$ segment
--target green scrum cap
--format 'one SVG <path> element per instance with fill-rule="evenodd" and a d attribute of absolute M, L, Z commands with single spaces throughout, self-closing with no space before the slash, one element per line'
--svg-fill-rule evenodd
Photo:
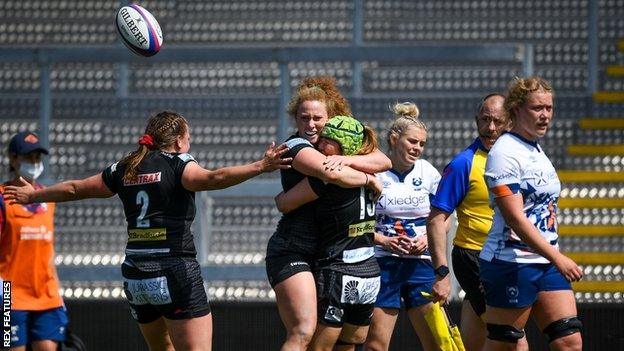
<path fill-rule="evenodd" d="M 364 126 L 359 121 L 352 117 L 346 116 L 335 116 L 326 123 L 321 133 L 321 136 L 338 142 L 341 146 L 343 155 L 353 155 L 357 153 L 362 146 L 364 134 Z"/>

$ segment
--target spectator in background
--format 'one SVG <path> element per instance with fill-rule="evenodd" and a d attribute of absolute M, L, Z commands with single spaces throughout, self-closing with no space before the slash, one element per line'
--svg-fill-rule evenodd
<path fill-rule="evenodd" d="M 552 350 L 582 350 L 581 323 L 578 319 L 575 299 L 570 282 L 580 280 L 583 272 L 576 263 L 559 252 L 556 214 L 561 185 L 555 169 L 537 141 L 546 134 L 553 117 L 553 89 L 547 81 L 539 77 L 515 78 L 509 87 L 504 107 L 513 124 L 511 131 L 502 135 L 490 150 L 486 163 L 485 177 L 494 211 L 493 223 L 480 255 L 480 276 L 485 291 L 486 305 L 485 319 L 487 324 L 488 336 L 483 350 L 514 350 L 518 340 L 524 336 L 524 328 L 530 314 L 534 319 L 537 325 L 549 338 L 549 345 Z"/>
<path fill-rule="evenodd" d="M 5 197 L 23 204 L 45 201 L 63 202 L 91 198 L 106 198 L 117 194 L 123 204 L 128 228 L 128 238 L 122 270 L 124 289 L 133 316 L 151 350 L 212 350 L 212 319 L 190 228 L 195 216 L 195 192 L 225 188 L 242 182 L 262 173 L 289 167 L 290 159 L 280 158 L 287 149 L 285 145 L 269 147 L 261 160 L 245 165 L 221 168 L 213 171 L 202 168 L 188 152 L 190 148 L 190 128 L 185 118 L 175 112 L 163 111 L 149 119 L 144 134 L 139 140 L 139 147 L 121 160 L 108 167 L 101 173 L 81 180 L 69 180 L 44 189 L 35 189 L 30 184 L 16 180 L 17 185 L 5 187 Z"/>
<path fill-rule="evenodd" d="M 509 128 L 509 121 L 503 107 L 505 95 L 493 93 L 484 97 L 479 106 L 475 119 L 478 136 L 470 146 L 457 155 L 453 159 L 445 168 L 437 191 L 431 202 L 431 207 L 427 228 L 430 250 L 434 267 L 447 271 L 446 238 L 447 233 L 445 224 L 452 212 L 457 211 L 458 226 L 453 243 L 452 258 L 453 270 L 460 285 L 466 294 L 462 307 L 461 320 L 461 332 L 465 347 L 469 351 L 482 349 L 487 333 L 483 315 L 486 309 L 485 299 L 480 282 L 479 273 L 478 257 L 492 223 L 493 210 L 489 207 L 488 192 L 484 177 L 487 154 L 499 136 Z M 450 297 L 450 276 L 437 276 L 433 288 L 433 301 L 438 301 L 444 304 Z M 525 337 L 518 344 L 519 351 L 529 349 Z"/>
<path fill-rule="evenodd" d="M 54 218 L 55 204 L 41 201 L 27 205 L 14 203 L 3 196 L 0 201 L 0 280 L 11 281 L 11 350 L 25 350 L 28 344 L 34 351 L 55 351 L 59 342 L 65 341 L 65 331 L 68 320 L 63 300 L 59 293 L 60 286 L 54 263 Z M 23 180 L 38 190 L 43 186 L 36 182 L 44 169 L 42 154 L 48 154 L 48 150 L 42 146 L 37 135 L 28 131 L 15 134 L 9 141 L 8 152 L 11 179 L 0 186 L 0 192 L 4 192 L 6 186 L 20 184 Z"/>
<path fill-rule="evenodd" d="M 437 349 L 433 334 L 424 317 L 425 313 L 432 307 L 432 303 L 420 293 L 430 292 L 435 279 L 433 266 L 427 249 L 426 220 L 430 210 L 429 197 L 435 193 L 440 177 L 439 172 L 428 162 L 421 158 L 427 141 L 427 129 L 424 123 L 420 120 L 418 107 L 413 103 L 398 103 L 393 106 L 392 110 L 396 117 L 386 136 L 393 168 L 376 176 L 383 184 L 383 191 L 376 208 L 376 255 L 381 271 L 381 287 L 378 295 L 366 344 L 368 350 L 388 350 L 395 323 L 403 301 L 412 325 L 426 351 Z"/>
<path fill-rule="evenodd" d="M 388 169 L 391 163 L 383 153 L 376 149 L 368 155 L 334 156 L 328 159 L 314 148 L 318 142 L 321 131 L 331 116 L 342 115 L 351 116 L 351 111 L 347 101 L 337 89 L 335 79 L 328 77 L 311 77 L 303 80 L 289 103 L 288 112 L 294 119 L 298 131 L 287 140 L 289 151 L 283 156 L 293 158 L 292 168 L 281 171 L 281 180 L 284 191 L 288 191 L 308 175 L 343 187 L 358 187 L 366 185 L 365 172 L 370 174 Z M 311 271 L 318 245 L 318 234 L 314 220 L 314 204 L 311 202 L 283 215 L 267 245 L 266 268 L 269 281 L 275 292 L 280 317 L 286 328 L 287 336 L 281 350 L 306 350 L 313 336 L 317 322 L 317 299 L 314 278 Z"/>

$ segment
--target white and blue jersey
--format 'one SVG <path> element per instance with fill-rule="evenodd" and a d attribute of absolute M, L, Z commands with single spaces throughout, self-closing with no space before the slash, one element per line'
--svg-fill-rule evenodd
<path fill-rule="evenodd" d="M 491 204 L 494 209 L 494 217 L 492 225 L 480 256 L 483 260 L 490 261 L 496 259 L 509 262 L 524 263 L 550 263 L 547 259 L 535 252 L 506 224 L 500 210 L 496 205 L 494 198 L 508 196 L 519 192 L 522 196 L 524 204 L 524 213 L 529 220 L 537 229 L 548 243 L 558 250 L 557 221 L 556 216 L 557 202 L 561 188 L 560 182 L 554 167 L 539 145 L 514 133 L 505 133 L 495 143 L 488 155 L 485 176 L 489 190 Z"/>
<path fill-rule="evenodd" d="M 403 174 L 398 173 L 392 169 L 376 175 L 383 185 L 383 190 L 376 207 L 376 232 L 391 237 L 399 235 L 405 235 L 411 237 L 426 235 L 426 221 L 430 211 L 430 198 L 436 191 L 441 177 L 439 172 L 426 160 L 418 159 L 412 169 Z M 376 257 L 393 256 L 398 256 L 377 245 L 376 250 Z M 428 251 L 421 255 L 401 255 L 401 257 L 412 258 L 430 259 L 430 255 Z"/>

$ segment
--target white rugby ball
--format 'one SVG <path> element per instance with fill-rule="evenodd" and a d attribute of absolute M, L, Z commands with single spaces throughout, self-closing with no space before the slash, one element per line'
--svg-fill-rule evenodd
<path fill-rule="evenodd" d="M 130 4 L 121 8 L 118 12 L 116 18 L 116 28 L 124 44 L 133 52 L 139 55 L 148 57 L 155 55 L 161 48 L 163 41 L 163 35 L 159 24 L 149 11 L 138 5 L 134 4 Z"/>

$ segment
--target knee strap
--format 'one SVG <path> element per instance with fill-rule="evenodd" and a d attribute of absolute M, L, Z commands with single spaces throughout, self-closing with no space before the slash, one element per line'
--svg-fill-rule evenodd
<path fill-rule="evenodd" d="M 547 334 L 549 338 L 549 343 L 559 338 L 579 332 L 580 332 L 582 325 L 581 321 L 575 316 L 574 317 L 564 318 L 553 322 L 543 329 L 543 333 Z"/>
<path fill-rule="evenodd" d="M 515 326 L 507 325 L 495 324 L 487 323 L 488 337 L 489 339 L 499 341 L 510 343 L 515 343 L 524 336 L 525 332 L 514 327 Z"/>

